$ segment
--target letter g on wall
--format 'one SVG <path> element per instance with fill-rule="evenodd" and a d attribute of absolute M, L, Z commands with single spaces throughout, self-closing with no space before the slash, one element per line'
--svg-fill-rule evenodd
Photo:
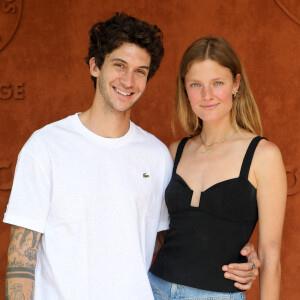
<path fill-rule="evenodd" d="M 22 12 L 23 0 L 0 0 L 0 51 L 2 51 L 9 43 L 13 38 L 19 26 L 22 14 Z"/>

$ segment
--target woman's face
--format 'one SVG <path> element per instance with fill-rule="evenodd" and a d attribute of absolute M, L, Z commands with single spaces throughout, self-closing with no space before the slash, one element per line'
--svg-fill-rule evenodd
<path fill-rule="evenodd" d="M 232 108 L 232 94 L 238 89 L 240 80 L 240 75 L 239 73 L 233 81 L 232 72 L 227 68 L 222 66 L 213 60 L 208 59 L 206 60 L 193 62 L 185 77 L 185 85 L 191 107 L 195 114 L 203 121 L 213 121 L 225 118 L 230 118 L 230 112 Z"/>

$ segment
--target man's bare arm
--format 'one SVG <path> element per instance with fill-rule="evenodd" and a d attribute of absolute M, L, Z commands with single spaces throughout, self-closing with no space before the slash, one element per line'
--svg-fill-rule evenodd
<path fill-rule="evenodd" d="M 11 229 L 11 239 L 8 251 L 8 261 L 6 277 L 5 296 L 7 300 L 15 300 L 19 299 L 24 300 L 34 300 L 34 291 L 35 271 L 38 245 L 41 235 L 42 234 L 22 227 L 12 226 Z"/>

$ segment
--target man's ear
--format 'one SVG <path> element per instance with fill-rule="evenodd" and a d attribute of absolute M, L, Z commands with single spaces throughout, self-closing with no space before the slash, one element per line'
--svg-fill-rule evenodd
<path fill-rule="evenodd" d="M 90 73 L 92 76 L 97 78 L 98 76 L 99 78 L 100 72 L 100 71 L 97 65 L 96 66 L 95 57 L 92 57 L 89 61 Z"/>

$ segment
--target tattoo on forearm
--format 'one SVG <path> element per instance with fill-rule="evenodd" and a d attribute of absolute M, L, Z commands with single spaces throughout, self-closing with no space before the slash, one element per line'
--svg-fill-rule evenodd
<path fill-rule="evenodd" d="M 15 278 L 28 278 L 34 280 L 35 280 L 35 270 L 31 268 L 21 267 L 8 267 L 7 270 L 6 279 Z"/>
<path fill-rule="evenodd" d="M 14 235 L 16 230 L 17 230 L 21 227 L 16 226 L 12 226 L 11 231 L 11 241 L 13 239 Z"/>
<path fill-rule="evenodd" d="M 23 299 L 25 300 L 25 297 L 23 291 L 23 287 L 21 283 L 10 283 L 10 286 L 8 283 L 10 279 L 18 280 L 19 279 L 28 279 L 32 280 L 31 285 L 31 290 L 27 292 L 29 293 L 28 296 L 32 300 L 33 300 L 35 273 L 35 270 L 31 268 L 23 267 L 9 267 L 11 268 L 7 268 L 5 294 L 6 300 L 19 300 Z"/>
<path fill-rule="evenodd" d="M 38 233 L 34 231 L 32 231 L 33 237 L 32 243 L 32 247 L 35 247 L 37 243 L 37 239 Z"/>
<path fill-rule="evenodd" d="M 28 248 L 24 253 L 26 258 L 27 257 L 30 261 L 35 260 L 36 260 L 37 256 L 36 254 L 36 250 L 32 249 L 33 248 Z"/>
<path fill-rule="evenodd" d="M 27 236 L 30 234 L 32 234 L 32 244 L 31 246 L 32 248 L 36 246 L 37 238 L 38 233 L 34 231 L 26 229 L 25 230 L 21 239 L 19 243 L 19 247 L 22 248 L 22 247 L 26 241 Z"/>
<path fill-rule="evenodd" d="M 22 267 L 24 266 L 24 262 L 22 261 L 18 261 L 16 258 L 16 256 L 13 260 L 8 262 L 8 268 L 13 267 Z"/>
<path fill-rule="evenodd" d="M 20 256 L 25 257 L 29 260 L 29 264 L 31 261 L 33 264 L 37 257 L 37 251 L 36 249 L 38 241 L 38 234 L 40 233 L 31 230 L 25 229 L 19 230 L 17 231 L 18 227 L 13 226 L 15 227 L 12 227 L 12 237 L 11 244 L 8 250 L 8 257 L 13 257 L 11 258 L 12 260 L 14 256 Z M 22 265 L 16 265 L 14 261 L 12 266 L 24 266 Z"/>
<path fill-rule="evenodd" d="M 19 243 L 19 247 L 22 248 L 23 244 L 26 242 L 26 238 L 29 234 L 31 232 L 27 229 L 25 229 L 21 239 L 20 239 Z"/>
<path fill-rule="evenodd" d="M 13 268 L 22 267 L 27 268 L 34 271 L 35 269 L 35 263 L 31 263 L 27 262 L 25 263 L 21 261 L 17 261 L 17 260 L 15 257 L 14 260 L 10 262 L 8 262 L 7 268 Z"/>
<path fill-rule="evenodd" d="M 18 272 L 26 272 L 30 273 L 34 275 L 35 274 L 35 270 L 30 268 L 22 267 L 16 267 L 14 268 L 7 268 L 7 273 Z"/>
<path fill-rule="evenodd" d="M 5 288 L 5 300 L 9 300 L 8 295 L 8 282 L 6 279 Z"/>
<path fill-rule="evenodd" d="M 34 285 L 32 282 L 32 286 L 30 296 L 30 300 L 33 300 L 34 298 Z"/>
<path fill-rule="evenodd" d="M 5 300 L 25 300 L 25 294 L 27 299 L 34 300 L 34 289 L 35 271 L 37 255 L 37 249 L 40 233 L 20 227 L 12 226 L 11 235 L 11 242 L 8 251 L 8 261 L 6 277 L 5 296 Z"/>
<path fill-rule="evenodd" d="M 12 289 L 12 293 L 9 295 L 9 299 L 16 300 L 25 300 L 25 296 L 23 292 L 23 285 L 20 283 L 16 283 L 10 288 Z"/>
<path fill-rule="evenodd" d="M 26 267 L 32 270 L 35 270 L 35 263 L 36 262 L 32 263 L 27 262 L 26 265 Z"/>
<path fill-rule="evenodd" d="M 15 245 L 11 245 L 13 246 L 9 247 L 8 251 L 8 255 L 10 255 L 14 252 L 15 252 L 17 248 L 16 247 Z"/>
<path fill-rule="evenodd" d="M 7 274 L 6 277 L 7 279 L 14 278 L 26 278 L 30 279 L 35 280 L 35 276 L 25 273 L 15 273 L 11 274 Z"/>

